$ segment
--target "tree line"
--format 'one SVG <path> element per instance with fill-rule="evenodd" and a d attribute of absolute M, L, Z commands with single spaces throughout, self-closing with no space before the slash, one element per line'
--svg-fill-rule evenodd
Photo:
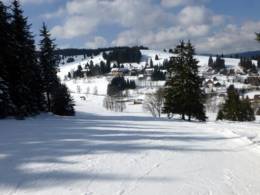
<path fill-rule="evenodd" d="M 127 48 L 114 49 L 113 51 L 107 52 L 103 52 L 103 58 L 110 62 L 117 62 L 117 64 L 128 63 L 140 63 L 142 55 L 139 47 L 131 47 L 133 48 L 125 47 Z"/>
<path fill-rule="evenodd" d="M 108 52 L 118 51 L 122 50 L 131 49 L 131 47 L 110 47 L 106 48 L 90 49 L 77 49 L 73 48 L 61 49 L 57 49 L 55 50 L 55 54 L 61 56 L 66 57 L 73 56 L 77 56 L 82 55 L 86 57 L 96 56 L 97 55 L 101 53 Z M 141 49 L 146 50 L 149 48 L 142 46 L 136 46 L 132 48 L 143 50 Z"/>
<path fill-rule="evenodd" d="M 52 112 L 59 115 L 74 115 L 74 104 L 72 99 L 66 86 L 61 83 L 57 76 L 58 62 L 57 54 L 55 56 L 55 45 L 45 24 L 44 23 L 40 32 L 41 40 L 39 44 L 40 50 L 38 53 L 36 50 L 34 38 L 30 29 L 31 27 L 23 13 L 21 6 L 17 0 L 12 1 L 11 8 L 7 8 L 0 0 L 0 84 L 0 117 L 14 116 L 19 119 L 23 119 L 24 117 L 33 116 L 43 112 Z"/>

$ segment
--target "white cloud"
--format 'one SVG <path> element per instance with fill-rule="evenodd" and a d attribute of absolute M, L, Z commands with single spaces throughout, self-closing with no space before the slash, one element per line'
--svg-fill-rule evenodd
<path fill-rule="evenodd" d="M 260 28 L 260 22 L 256 22 L 250 21 L 251 22 L 246 22 L 240 26 L 232 24 L 227 25 L 223 30 L 216 33 L 212 35 L 200 40 L 201 41 L 197 43 L 197 49 L 203 52 L 231 53 L 243 51 L 254 50 L 258 50 L 259 48 L 259 43 L 255 41 L 255 32 L 258 32 Z"/>
<path fill-rule="evenodd" d="M 232 25 L 228 16 L 218 15 L 204 5 L 210 0 L 161 0 L 161 4 L 155 4 L 153 0 L 133 0 L 129 1 L 123 0 L 69 0 L 64 7 L 59 8 L 55 13 L 46 14 L 45 17 L 49 18 L 62 17 L 64 22 L 59 25 L 53 27 L 51 31 L 56 38 L 71 39 L 85 36 L 85 38 L 94 37 L 84 45 L 87 47 L 94 48 L 112 45 L 120 46 L 131 45 L 143 45 L 155 48 L 173 48 L 181 39 L 186 40 L 190 39 L 195 45 L 199 52 L 213 52 L 226 53 L 232 50 L 240 51 L 245 50 L 250 50 L 256 48 L 257 44 L 254 40 L 254 32 L 260 28 L 257 22 L 248 22 L 241 25 Z M 116 37 L 110 43 L 103 37 L 96 36 L 93 32 L 97 32 L 98 28 L 102 29 L 115 27 L 121 31 L 117 34 L 112 34 Z M 181 9 L 169 9 L 167 8 L 181 6 Z M 111 36 L 110 32 L 106 32 Z"/>
<path fill-rule="evenodd" d="M 99 48 L 103 48 L 108 46 L 108 42 L 107 41 L 104 37 L 99 36 L 95 36 L 93 40 L 86 43 L 85 46 L 88 48 L 94 49 Z"/>
<path fill-rule="evenodd" d="M 195 25 L 210 24 L 214 25 L 218 25 L 224 22 L 224 16 L 219 15 L 215 15 L 212 11 L 208 9 L 204 6 L 186 6 L 188 7 L 184 7 L 180 12 L 178 16 L 178 19 L 179 23 L 185 26 Z"/>
<path fill-rule="evenodd" d="M 123 28 L 148 29 L 148 30 L 157 28 L 164 25 L 168 22 L 173 22 L 173 14 L 166 12 L 159 6 L 153 4 L 151 0 L 133 0 L 129 1 L 123 0 L 80 0 L 72 0 L 67 3 L 65 7 L 61 8 L 55 13 L 48 13 L 44 16 L 48 18 L 58 17 L 62 15 L 66 15 L 65 22 L 61 25 L 55 26 L 52 30 L 56 35 L 65 38 L 73 38 L 77 36 L 87 35 L 88 33 L 96 30 L 99 26 L 106 25 L 117 25 Z M 76 17 L 82 18 L 81 22 L 83 23 L 81 28 L 78 30 L 71 29 L 71 19 Z M 87 25 L 84 20 L 84 18 L 91 24 Z M 90 21 L 95 21 L 95 25 Z"/>
<path fill-rule="evenodd" d="M 91 33 L 94 30 L 98 23 L 98 21 L 92 18 L 93 19 L 89 19 L 81 16 L 73 16 L 66 21 L 64 25 L 60 26 L 60 25 L 54 27 L 51 31 L 51 32 L 55 37 L 60 38 L 70 39 L 73 38 L 80 36 L 87 35 Z"/>
<path fill-rule="evenodd" d="M 207 53 L 231 53 L 252 50 L 256 50 L 260 48 L 259 44 L 255 40 L 255 32 L 258 32 L 260 28 L 260 22 L 254 22 L 246 22 L 242 25 L 238 25 L 230 24 L 215 32 L 215 28 L 209 25 L 201 24 L 203 25 L 195 25 L 187 27 L 180 26 L 174 26 L 167 28 L 161 29 L 156 32 L 149 31 L 151 32 L 144 33 L 140 31 L 131 30 L 120 33 L 116 39 L 111 43 L 116 46 L 131 45 L 145 45 L 154 48 L 172 48 L 181 40 L 191 40 L 195 46 L 198 52 Z"/>
<path fill-rule="evenodd" d="M 19 2 L 21 2 L 23 4 L 38 4 L 47 3 L 51 3 L 55 1 L 56 0 L 19 0 Z M 13 0 L 4 0 L 2 1 L 6 4 L 10 4 Z"/>
<path fill-rule="evenodd" d="M 171 8 L 172 7 L 176 7 L 186 5 L 193 5 L 204 4 L 210 1 L 211 0 L 161 0 L 161 4 L 162 6 Z"/>

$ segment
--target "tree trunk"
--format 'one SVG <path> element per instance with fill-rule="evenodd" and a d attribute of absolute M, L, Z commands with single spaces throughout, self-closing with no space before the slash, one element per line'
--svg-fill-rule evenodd
<path fill-rule="evenodd" d="M 48 112 L 51 112 L 51 107 L 50 98 L 50 94 L 51 93 L 47 92 L 47 102 Z"/>
<path fill-rule="evenodd" d="M 188 121 L 191 121 L 191 115 L 188 116 Z"/>

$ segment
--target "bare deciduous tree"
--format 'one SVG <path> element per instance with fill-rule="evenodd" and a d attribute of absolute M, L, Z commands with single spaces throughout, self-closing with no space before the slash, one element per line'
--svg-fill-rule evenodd
<path fill-rule="evenodd" d="M 161 117 L 162 110 L 164 102 L 164 92 L 163 88 L 159 88 L 155 93 L 151 94 L 147 94 L 144 101 L 143 107 L 145 111 L 150 112 L 153 116 L 154 117 Z"/>

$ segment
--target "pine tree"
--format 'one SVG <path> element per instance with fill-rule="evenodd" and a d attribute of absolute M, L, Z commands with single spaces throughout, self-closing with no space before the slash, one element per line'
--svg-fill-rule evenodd
<path fill-rule="evenodd" d="M 257 73 L 258 71 L 257 72 L 257 67 L 253 64 L 251 59 L 245 58 L 241 58 L 240 61 L 239 65 L 242 67 L 244 72 L 247 73 Z"/>
<path fill-rule="evenodd" d="M 223 59 L 218 55 L 216 56 L 216 60 L 213 64 L 213 69 L 217 71 L 218 72 L 221 70 L 225 69 L 225 60 Z"/>
<path fill-rule="evenodd" d="M 36 52 L 33 37 L 30 31 L 30 25 L 27 24 L 27 18 L 23 17 L 23 12 L 18 1 L 14 0 L 12 4 L 12 20 L 11 24 L 13 36 L 14 44 L 15 44 L 12 50 L 13 57 L 8 69 L 10 89 L 10 94 L 15 105 L 17 109 L 17 115 L 22 118 L 29 115 L 36 114 L 43 110 L 43 95 L 41 89 L 41 75 L 40 68 L 37 62 Z"/>
<path fill-rule="evenodd" d="M 58 84 L 56 87 L 56 89 L 52 91 L 52 95 L 51 108 L 52 112 L 57 115 L 64 116 L 73 116 L 75 115 L 74 104 L 73 100 L 65 84 Z"/>
<path fill-rule="evenodd" d="M 4 118 L 13 114 L 14 108 L 14 104 L 13 106 L 12 101 L 9 94 L 9 89 L 7 83 L 2 79 L 4 78 L 0 77 L 0 118 Z"/>
<path fill-rule="evenodd" d="M 221 120 L 240 121 L 251 121 L 255 120 L 254 112 L 248 99 L 241 100 L 238 92 L 232 84 L 227 90 L 227 98 L 225 102 L 222 106 L 218 113 L 217 120 Z"/>
<path fill-rule="evenodd" d="M 208 62 L 208 66 L 212 68 L 213 68 L 214 64 L 214 62 L 212 56 L 210 56 Z"/>
<path fill-rule="evenodd" d="M 59 82 L 57 75 L 58 64 L 57 55 L 55 55 L 55 44 L 54 44 L 50 34 L 45 24 L 43 24 L 42 28 L 40 31 L 40 37 L 41 35 L 42 39 L 40 42 L 40 51 L 39 55 L 40 63 L 42 70 L 43 86 L 43 90 L 46 96 L 47 100 L 47 104 L 48 112 L 51 112 L 51 92 L 55 89 Z"/>
<path fill-rule="evenodd" d="M 40 42 L 40 63 L 42 68 L 43 80 L 43 88 L 47 99 L 48 111 L 58 115 L 67 116 L 73 116 L 75 113 L 74 108 L 74 104 L 69 92 L 66 86 L 60 83 L 60 81 L 57 76 L 58 60 L 57 55 L 55 55 L 55 45 L 47 28 L 44 23 L 41 32 L 40 30 L 42 39 Z M 77 68 L 82 71 L 82 67 L 80 66 Z"/>
<path fill-rule="evenodd" d="M 154 66 L 153 61 L 154 60 L 150 59 L 150 68 L 153 68 Z"/>
<path fill-rule="evenodd" d="M 201 89 L 202 83 L 202 79 L 198 75 L 198 61 L 192 56 L 195 54 L 195 50 L 189 41 L 186 45 L 183 41 L 175 48 L 175 53 L 177 53 L 177 57 L 173 59 L 169 71 L 171 76 L 169 80 L 166 84 L 164 112 L 168 114 L 180 114 L 184 120 L 186 115 L 188 116 L 188 120 L 191 120 L 192 117 L 202 121 L 206 121 L 205 110 L 204 105 L 203 105 L 205 98 L 204 92 Z"/>
<path fill-rule="evenodd" d="M 256 39 L 259 43 L 260 41 L 260 33 L 256 33 Z"/>
<path fill-rule="evenodd" d="M 0 53 L 0 118 L 4 118 L 14 113 L 11 112 L 15 109 L 12 103 L 9 91 L 9 87 L 7 82 L 8 78 L 7 65 L 10 62 L 11 56 L 9 53 L 11 50 L 11 37 L 10 30 L 9 17 L 7 11 L 7 9 L 4 4 L 0 1 Z"/>

